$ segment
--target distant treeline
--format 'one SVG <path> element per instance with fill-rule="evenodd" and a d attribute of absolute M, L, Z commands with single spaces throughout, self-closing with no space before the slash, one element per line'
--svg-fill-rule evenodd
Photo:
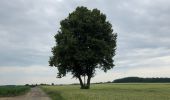
<path fill-rule="evenodd" d="M 125 78 L 117 79 L 112 82 L 115 83 L 169 83 L 170 82 L 170 78 L 147 78 L 133 77 L 127 77 Z"/>

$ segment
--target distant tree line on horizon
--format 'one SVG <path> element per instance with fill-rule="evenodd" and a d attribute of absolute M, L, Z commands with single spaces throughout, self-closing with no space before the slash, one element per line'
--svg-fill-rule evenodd
<path fill-rule="evenodd" d="M 169 83 L 170 82 L 170 78 L 147 78 L 133 77 L 124 77 L 126 78 L 117 79 L 112 82 L 115 83 Z"/>

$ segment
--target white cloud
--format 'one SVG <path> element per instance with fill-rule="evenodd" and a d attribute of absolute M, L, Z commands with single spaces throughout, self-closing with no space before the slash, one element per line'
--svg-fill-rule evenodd
<path fill-rule="evenodd" d="M 129 74 L 127 75 L 132 76 L 147 77 L 169 77 L 170 75 L 169 71 L 170 73 L 170 69 L 169 66 L 155 67 L 154 66 L 150 67 L 146 67 L 140 66 L 142 67 L 135 68 L 128 71 Z"/>

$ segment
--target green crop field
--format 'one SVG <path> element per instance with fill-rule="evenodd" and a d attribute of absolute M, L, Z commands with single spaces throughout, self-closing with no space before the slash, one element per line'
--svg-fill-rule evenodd
<path fill-rule="evenodd" d="M 142 84 L 129 84 L 131 83 L 125 84 L 114 84 L 110 83 L 112 84 L 94 84 L 92 85 L 90 90 L 83 90 L 79 89 L 79 85 L 74 85 L 56 86 L 42 86 L 41 88 L 54 100 L 170 100 L 170 84 L 153 84 L 146 83 Z"/>
<path fill-rule="evenodd" d="M 0 97 L 14 96 L 20 95 L 26 93 L 30 88 L 26 86 L 0 86 Z"/>

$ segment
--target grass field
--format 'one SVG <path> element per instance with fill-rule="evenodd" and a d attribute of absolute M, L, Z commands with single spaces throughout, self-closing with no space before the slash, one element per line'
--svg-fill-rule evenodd
<path fill-rule="evenodd" d="M 25 86 L 0 86 L 0 97 L 4 97 L 13 96 L 21 95 L 27 92 L 30 88 Z"/>
<path fill-rule="evenodd" d="M 112 84 L 94 84 L 92 85 L 90 90 L 83 90 L 79 89 L 79 85 L 74 85 L 56 86 L 42 86 L 41 88 L 54 100 L 170 100 L 170 84 L 131 84 L 114 84 L 110 83 Z"/>

